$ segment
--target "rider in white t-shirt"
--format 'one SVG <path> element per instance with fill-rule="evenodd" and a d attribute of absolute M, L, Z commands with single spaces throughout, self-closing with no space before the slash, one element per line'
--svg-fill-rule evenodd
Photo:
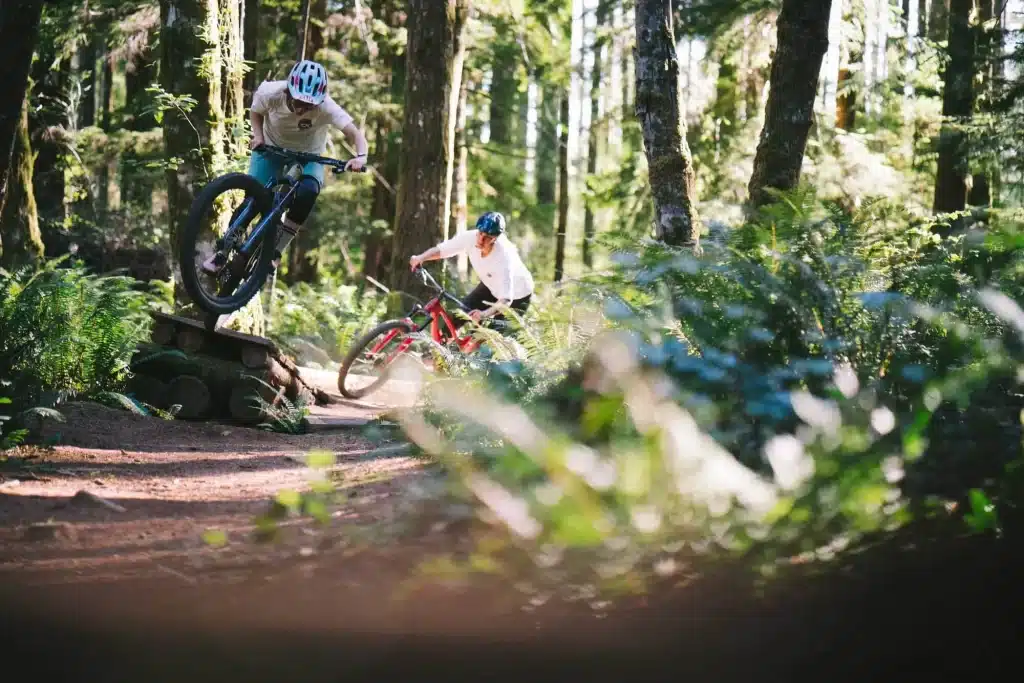
<path fill-rule="evenodd" d="M 354 125 L 352 117 L 327 94 L 328 79 L 325 68 L 317 62 L 303 60 L 294 65 L 286 80 L 263 82 L 254 93 L 250 113 L 253 135 L 250 147 L 254 149 L 266 143 L 280 148 L 325 156 L 330 126 L 340 129 L 358 154 L 346 164 L 346 170 L 362 171 L 367 159 L 368 143 L 363 133 Z M 295 198 L 287 214 L 281 218 L 274 262 L 275 266 L 281 254 L 308 217 L 324 183 L 324 166 L 311 162 L 304 166 Z M 252 151 L 248 173 L 264 184 L 280 173 L 285 162 L 276 156 Z M 215 254 L 203 264 L 204 271 L 214 273 L 227 262 L 224 254 Z"/>
<path fill-rule="evenodd" d="M 477 322 L 484 318 L 504 319 L 501 310 L 506 306 L 522 314 L 528 309 L 534 290 L 533 277 L 523 262 L 515 246 L 507 237 L 505 217 L 499 212 L 487 212 L 478 219 L 474 230 L 467 230 L 421 254 L 410 257 L 410 266 L 414 269 L 426 261 L 448 258 L 466 252 L 474 271 L 480 279 L 480 284 L 462 300 L 471 310 L 470 317 Z"/>

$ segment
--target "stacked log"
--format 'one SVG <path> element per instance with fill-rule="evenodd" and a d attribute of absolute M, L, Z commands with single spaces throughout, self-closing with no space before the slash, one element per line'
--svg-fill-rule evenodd
<path fill-rule="evenodd" d="M 134 376 L 128 388 L 140 401 L 166 411 L 178 404 L 177 418 L 195 420 L 226 420 L 246 424 L 257 424 L 266 420 L 269 406 L 279 405 L 285 397 L 293 402 L 303 401 L 308 404 L 328 402 L 326 393 L 315 389 L 303 381 L 293 360 L 281 352 L 270 340 L 223 329 L 209 331 L 198 321 L 159 313 L 154 315 L 151 343 L 140 345 L 132 366 Z"/>

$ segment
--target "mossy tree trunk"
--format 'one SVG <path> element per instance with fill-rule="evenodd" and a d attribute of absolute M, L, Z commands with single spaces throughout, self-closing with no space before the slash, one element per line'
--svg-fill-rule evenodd
<path fill-rule="evenodd" d="M 972 117 L 974 104 L 975 48 L 975 32 L 970 23 L 973 0 L 952 0 L 950 6 L 948 48 L 949 58 L 944 75 L 943 116 L 945 121 L 940 132 L 933 209 L 937 213 L 962 211 L 966 205 L 968 186 L 967 180 L 969 159 L 966 132 L 960 127 Z"/>
<path fill-rule="evenodd" d="M 244 58 L 250 68 L 244 78 L 244 89 L 249 97 L 263 80 L 263 76 L 258 65 L 260 28 L 260 18 L 261 4 L 260 0 L 243 0 L 243 26 Z"/>
<path fill-rule="evenodd" d="M 0 216 L 0 266 L 7 267 L 17 266 L 36 261 L 42 258 L 44 251 L 39 225 L 37 206 L 33 190 L 33 160 L 28 127 L 28 96 L 22 98 L 21 116 L 16 133 L 11 158 L 10 180 Z"/>
<path fill-rule="evenodd" d="M 698 246 L 700 225 L 696 204 L 696 176 L 686 136 L 679 103 L 679 69 L 676 53 L 670 0 L 636 0 L 636 114 L 641 126 L 655 211 L 655 237 L 670 246 Z"/>
<path fill-rule="evenodd" d="M 452 92 L 459 87 L 460 70 L 457 66 L 457 54 L 469 9 L 469 0 L 408 0 L 408 29 L 405 106 L 394 243 L 390 277 L 391 288 L 418 296 L 428 294 L 418 278 L 411 274 L 408 265 L 408 256 L 424 251 L 445 238 L 448 220 L 452 169 L 452 130 L 457 99 Z"/>
<path fill-rule="evenodd" d="M 199 190 L 216 175 L 224 161 L 224 116 L 222 104 L 222 56 L 220 46 L 219 4 L 217 0 L 161 0 L 161 53 L 160 82 L 163 90 L 176 97 L 191 97 L 196 103 L 189 112 L 174 106 L 163 111 L 163 133 L 166 157 L 176 162 L 167 172 L 170 251 L 175 282 L 175 298 L 179 308 L 188 304 L 181 287 L 178 259 L 179 240 L 192 203 Z M 219 217 L 212 216 L 201 237 L 212 241 Z"/>
<path fill-rule="evenodd" d="M 64 103 L 70 80 L 70 60 L 58 57 L 54 48 L 41 48 L 34 63 L 32 75 L 35 106 L 29 117 L 30 141 L 35 157 L 33 168 L 33 190 L 39 210 L 40 229 L 49 256 L 58 256 L 57 246 L 54 233 L 62 227 L 67 216 L 66 203 L 66 161 L 64 132 L 73 128 Z"/>
<path fill-rule="evenodd" d="M 772 199 L 769 189 L 790 190 L 798 185 L 806 145 L 813 119 L 813 109 L 822 62 L 828 47 L 828 27 L 832 0 L 784 0 L 778 19 L 776 52 L 772 61 L 769 92 L 764 124 L 755 156 L 753 172 L 748 187 L 750 205 L 756 207 L 771 203 Z"/>
<path fill-rule="evenodd" d="M 33 53 L 35 48 L 43 6 L 43 0 L 4 0 L 4 10 L 0 14 L 0 41 L 5 47 L 5 60 L 4 69 L 0 70 L 0 88 L 6 94 L 0 106 L 0 214 L 3 209 L 12 180 L 12 159 L 23 117 Z"/>

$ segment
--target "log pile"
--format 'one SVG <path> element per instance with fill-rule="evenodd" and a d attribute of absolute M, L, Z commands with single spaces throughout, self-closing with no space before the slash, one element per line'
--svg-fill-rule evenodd
<path fill-rule="evenodd" d="M 195 420 L 224 420 L 244 424 L 257 424 L 267 419 L 266 406 L 255 397 L 270 405 L 280 404 L 282 395 L 293 402 L 301 400 L 309 404 L 326 404 L 329 395 L 303 381 L 293 360 L 287 356 L 270 340 L 225 329 L 209 330 L 199 321 L 155 312 L 150 343 L 140 345 L 132 365 L 133 376 L 128 389 L 138 400 L 165 411 L 178 404 L 177 418 Z"/>

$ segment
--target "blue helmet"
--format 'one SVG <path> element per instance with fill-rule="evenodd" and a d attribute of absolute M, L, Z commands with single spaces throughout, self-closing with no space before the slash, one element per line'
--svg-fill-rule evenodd
<path fill-rule="evenodd" d="M 506 222 L 504 216 L 499 212 L 487 212 L 480 216 L 477 221 L 475 227 L 479 232 L 490 236 L 497 237 L 505 233 L 506 229 Z"/>

